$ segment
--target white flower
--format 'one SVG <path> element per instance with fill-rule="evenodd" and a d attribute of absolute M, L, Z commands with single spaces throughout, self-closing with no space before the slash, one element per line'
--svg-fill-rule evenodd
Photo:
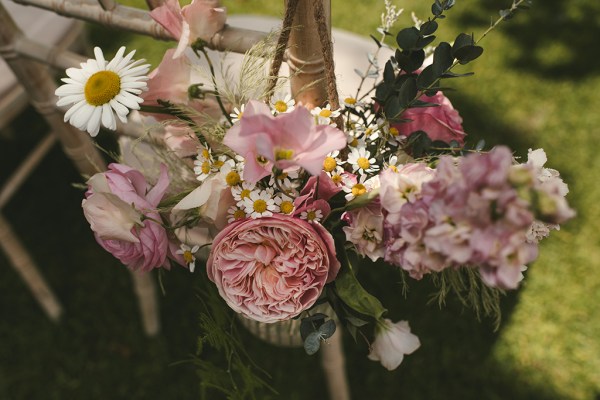
<path fill-rule="evenodd" d="M 269 186 L 274 187 L 280 187 L 289 193 L 293 193 L 299 185 L 298 179 L 299 175 L 299 168 L 297 169 L 291 169 L 286 171 L 282 171 L 275 175 L 270 176 Z"/>
<path fill-rule="evenodd" d="M 231 192 L 235 200 L 238 201 L 238 206 L 240 201 L 241 203 L 245 198 L 249 197 L 250 193 L 254 190 L 255 186 L 256 185 L 251 183 L 244 181 L 239 185 L 231 188 Z"/>
<path fill-rule="evenodd" d="M 231 223 L 238 220 L 243 219 L 247 217 L 246 213 L 244 210 L 244 208 L 237 205 L 233 205 L 235 206 L 231 206 L 228 210 L 228 223 Z"/>
<path fill-rule="evenodd" d="M 195 255 L 199 249 L 199 245 L 195 245 L 191 247 L 185 244 L 181 244 L 180 249 L 175 254 L 181 254 L 191 273 L 193 273 L 195 269 L 195 265 L 196 259 Z"/>
<path fill-rule="evenodd" d="M 279 93 L 274 95 L 271 101 L 271 104 L 275 114 L 284 113 L 290 112 L 294 110 L 295 106 L 295 101 L 290 94 L 284 95 Z"/>
<path fill-rule="evenodd" d="M 420 346 L 420 342 L 418 337 L 410 332 L 410 328 L 407 321 L 400 321 L 394 324 L 390 319 L 384 319 L 378 326 L 378 330 L 368 358 L 374 361 L 380 361 L 383 366 L 390 371 L 396 369 L 403 360 L 405 354 L 410 354 L 417 350 Z"/>
<path fill-rule="evenodd" d="M 343 182 L 342 190 L 347 193 L 344 198 L 349 202 L 355 198 L 368 192 L 372 189 L 372 180 L 370 179 L 367 180 L 365 175 L 360 176 L 359 181 L 356 180 L 356 176 L 349 174 L 345 174 L 342 176 Z"/>
<path fill-rule="evenodd" d="M 347 163 L 351 165 L 353 172 L 357 171 L 362 174 L 367 173 L 371 173 L 375 172 L 379 170 L 379 165 L 376 164 L 376 159 L 371 157 L 370 156 L 370 152 L 363 147 L 359 148 L 353 148 L 348 156 Z"/>
<path fill-rule="evenodd" d="M 245 211 L 250 217 L 254 219 L 262 217 L 269 217 L 273 215 L 273 212 L 278 211 L 271 193 L 265 190 L 260 191 L 256 190 L 251 192 L 248 197 L 246 197 L 238 204 L 241 208 L 243 206 Z"/>
<path fill-rule="evenodd" d="M 383 222 L 384 218 L 381 212 L 375 212 L 368 207 L 364 207 L 349 213 L 352 222 L 348 226 L 342 227 L 346 236 L 346 240 L 354 244 L 359 254 L 369 257 L 373 262 L 384 256 L 383 235 Z"/>
<path fill-rule="evenodd" d="M 343 99 L 342 104 L 345 108 L 350 108 L 354 109 L 358 107 L 364 107 L 364 104 L 356 99 L 356 98 L 350 96 Z"/>
<path fill-rule="evenodd" d="M 323 163 L 323 170 L 329 174 L 336 170 L 337 167 L 342 164 L 342 162 L 339 157 L 339 151 L 337 150 L 328 155 L 324 160 Z"/>
<path fill-rule="evenodd" d="M 320 209 L 310 208 L 301 212 L 300 218 L 306 220 L 310 223 L 316 223 L 320 222 L 323 217 L 322 211 Z"/>
<path fill-rule="evenodd" d="M 232 123 L 236 123 L 237 122 L 242 118 L 245 107 L 245 106 L 243 103 L 239 108 L 235 107 L 234 110 L 234 112 L 230 114 L 231 120 L 232 118 Z"/>
<path fill-rule="evenodd" d="M 329 125 L 332 121 L 332 119 L 337 117 L 341 114 L 339 110 L 331 110 L 331 105 L 327 103 L 327 106 L 323 108 L 319 107 L 316 107 L 310 111 L 315 117 L 316 123 L 320 125 Z"/>
<path fill-rule="evenodd" d="M 97 136 L 101 125 L 112 130 L 116 129 L 115 113 L 121 122 L 126 123 L 130 109 L 139 109 L 143 99 L 137 96 L 147 89 L 146 74 L 150 68 L 150 64 L 142 64 L 145 60 L 132 61 L 135 50 L 124 56 L 125 47 L 121 47 L 113 59 L 107 63 L 100 48 L 94 47 L 95 59 L 91 59 L 81 64 L 81 68 L 69 68 L 65 71 L 69 78 L 61 79 L 65 84 L 56 89 L 55 93 L 59 98 L 56 105 L 61 106 L 72 105 L 65 114 L 64 119 L 77 128 L 86 131 L 92 136 Z"/>
<path fill-rule="evenodd" d="M 281 194 L 281 195 L 274 198 L 274 201 L 277 208 L 277 212 L 288 215 L 290 215 L 294 212 L 295 208 L 293 201 L 293 199 L 283 194 Z"/>
<path fill-rule="evenodd" d="M 330 172 L 325 172 L 329 175 L 336 186 L 341 187 L 344 185 L 344 176 L 346 172 L 342 167 L 338 166 L 336 166 L 334 170 Z"/>

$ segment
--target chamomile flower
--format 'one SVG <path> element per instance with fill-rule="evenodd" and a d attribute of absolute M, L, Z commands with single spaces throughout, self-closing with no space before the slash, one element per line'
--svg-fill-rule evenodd
<path fill-rule="evenodd" d="M 251 192 L 255 189 L 255 185 L 245 181 L 244 181 L 239 185 L 231 188 L 231 191 L 234 198 L 238 203 L 239 206 L 239 202 L 243 202 L 244 199 L 249 197 Z"/>
<path fill-rule="evenodd" d="M 370 152 L 363 147 L 359 148 L 353 148 L 348 156 L 347 163 L 352 166 L 352 171 L 355 172 L 357 171 L 362 174 L 375 172 L 379 170 L 379 165 L 376 164 L 376 159 L 371 157 L 370 156 Z"/>
<path fill-rule="evenodd" d="M 323 163 L 323 170 L 328 173 L 329 173 L 333 172 L 336 168 L 337 167 L 342 164 L 342 162 L 339 158 L 339 151 L 337 150 L 328 155 L 324 160 Z"/>
<path fill-rule="evenodd" d="M 191 273 L 193 273 L 195 269 L 195 265 L 196 259 L 195 255 L 199 249 L 199 245 L 195 245 L 191 247 L 185 244 L 181 244 L 180 249 L 175 254 L 181 254 Z"/>
<path fill-rule="evenodd" d="M 372 181 L 366 179 L 366 175 L 362 175 L 357 181 L 355 176 L 347 174 L 343 177 L 343 184 L 342 188 L 344 192 L 346 192 L 345 198 L 348 202 L 359 196 L 368 193 L 372 188 Z"/>
<path fill-rule="evenodd" d="M 342 167 L 338 166 L 332 171 L 327 173 L 331 178 L 334 184 L 338 187 L 342 187 L 344 184 L 344 177 L 346 174 L 346 172 Z"/>
<path fill-rule="evenodd" d="M 228 223 L 232 223 L 232 222 L 243 219 L 247 217 L 247 215 L 243 207 L 242 207 L 236 205 L 232 206 L 228 209 Z"/>
<path fill-rule="evenodd" d="M 242 118 L 245 107 L 245 104 L 242 104 L 239 108 L 237 107 L 234 108 L 233 113 L 230 114 L 230 116 L 233 124 L 237 122 Z"/>
<path fill-rule="evenodd" d="M 251 192 L 249 196 L 243 199 L 241 203 L 243 206 L 245 211 L 250 217 L 254 219 L 262 217 L 269 217 L 273 215 L 273 212 L 277 212 L 277 207 L 271 193 L 265 190 L 256 190 Z"/>
<path fill-rule="evenodd" d="M 107 63 L 100 48 L 94 47 L 95 59 L 89 59 L 81 64 L 81 68 L 67 68 L 66 73 L 69 77 L 61 79 L 65 83 L 56 89 L 55 93 L 59 98 L 57 105 L 61 107 L 71 105 L 65 114 L 64 120 L 79 129 L 86 131 L 93 137 L 97 135 L 101 125 L 112 130 L 116 129 L 115 113 L 121 122 L 126 123 L 128 115 L 131 109 L 139 109 L 143 99 L 138 95 L 147 89 L 147 74 L 150 64 L 143 64 L 145 60 L 132 61 L 135 50 L 124 56 L 125 47 L 121 47 L 113 59 Z"/>
<path fill-rule="evenodd" d="M 342 104 L 345 108 L 352 108 L 352 109 L 365 107 L 364 106 L 364 104 L 356 99 L 356 98 L 350 96 L 343 99 Z"/>
<path fill-rule="evenodd" d="M 271 104 L 275 114 L 284 113 L 290 112 L 294 110 L 295 106 L 295 101 L 290 94 L 284 95 L 279 93 L 274 95 L 271 101 Z"/>
<path fill-rule="evenodd" d="M 301 212 L 300 218 L 306 220 L 310 223 L 316 223 L 320 222 L 323 217 L 322 211 L 320 209 L 310 208 L 306 210 Z"/>
<path fill-rule="evenodd" d="M 337 117 L 341 114 L 339 110 L 331 110 L 331 105 L 327 103 L 327 106 L 323 108 L 319 107 L 315 107 L 315 108 L 311 110 L 312 115 L 314 115 L 316 120 L 317 124 L 322 125 L 328 125 L 332 123 L 332 119 Z"/>
<path fill-rule="evenodd" d="M 213 173 L 213 160 L 212 156 L 210 152 L 207 148 L 204 148 L 199 151 L 199 153 L 194 162 L 194 172 L 198 181 L 203 182 L 209 176 Z"/>
<path fill-rule="evenodd" d="M 270 178 L 269 185 L 271 187 L 276 187 L 278 186 L 286 190 L 292 191 L 296 189 L 298 186 L 299 169 L 293 169 L 285 171 L 280 171 L 276 174 L 272 174 Z"/>
<path fill-rule="evenodd" d="M 278 196 L 274 198 L 275 205 L 277 206 L 278 210 L 277 212 L 288 215 L 290 215 L 294 212 L 295 208 L 293 201 L 293 199 L 289 197 L 282 194 L 282 195 Z"/>
<path fill-rule="evenodd" d="M 365 131 L 358 128 L 354 130 L 346 132 L 346 136 L 347 142 L 349 147 L 354 148 L 358 148 L 367 146 L 365 140 L 361 136 L 364 132 Z"/>

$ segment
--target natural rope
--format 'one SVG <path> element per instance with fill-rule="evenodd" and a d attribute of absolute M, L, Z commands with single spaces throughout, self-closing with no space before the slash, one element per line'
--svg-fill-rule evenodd
<path fill-rule="evenodd" d="M 333 54 L 332 43 L 329 30 L 327 28 L 327 23 L 322 0 L 315 1 L 314 17 L 317 23 L 318 34 L 321 44 L 325 69 L 325 76 L 327 87 L 327 92 L 328 100 L 332 110 L 336 110 L 340 108 L 337 89 Z M 341 116 L 334 119 L 339 129 L 343 129 L 343 121 Z"/>
<path fill-rule="evenodd" d="M 274 93 L 278 78 L 279 72 L 288 43 L 296 10 L 299 0 L 288 0 L 282 27 L 281 33 L 278 39 L 277 45 L 269 77 L 269 83 L 267 89 L 267 96 L 266 101 L 269 102 Z"/>

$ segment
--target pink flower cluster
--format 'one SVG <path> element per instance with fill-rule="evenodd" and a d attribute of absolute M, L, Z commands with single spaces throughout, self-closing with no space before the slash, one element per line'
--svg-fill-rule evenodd
<path fill-rule="evenodd" d="M 516 288 L 521 278 L 521 269 L 523 265 L 533 261 L 537 256 L 537 244 L 527 242 L 527 234 L 532 223 L 537 219 L 559 223 L 564 222 L 574 214 L 557 188 L 537 184 L 534 169 L 529 165 L 513 165 L 513 157 L 507 147 L 498 147 L 486 154 L 471 154 L 463 158 L 441 157 L 432 179 L 423 183 L 418 196 L 414 196 L 417 187 L 409 191 L 414 197 L 407 197 L 407 190 L 397 182 L 406 178 L 400 178 L 391 171 L 387 171 L 381 175 L 381 201 L 385 216 L 384 226 L 385 260 L 406 270 L 412 277 L 420 279 L 424 274 L 446 268 L 466 265 L 479 266 L 482 278 L 488 285 L 506 289 Z"/>
<path fill-rule="evenodd" d="M 185 266 L 181 257 L 175 254 L 178 248 L 178 244 L 170 242 L 165 228 L 160 224 L 161 218 L 156 209 L 167 189 L 169 182 L 166 166 L 161 165 L 161 172 L 155 187 L 150 187 L 141 173 L 125 165 L 112 163 L 106 172 L 95 174 L 88 182 L 88 190 L 82 204 L 84 215 L 90 224 L 96 239 L 100 245 L 132 270 L 147 271 L 158 267 L 170 268 L 169 257 Z"/>

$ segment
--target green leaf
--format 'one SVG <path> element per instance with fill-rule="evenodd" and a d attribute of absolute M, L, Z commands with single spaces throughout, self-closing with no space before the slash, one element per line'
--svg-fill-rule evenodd
<path fill-rule="evenodd" d="M 385 82 L 382 82 L 381 84 L 377 86 L 375 93 L 376 100 L 380 103 L 385 103 L 392 92 L 393 88 L 393 85 Z"/>
<path fill-rule="evenodd" d="M 475 42 L 473 36 L 464 33 L 460 33 L 456 38 L 452 47 L 452 50 L 454 58 L 459 58 L 454 55 L 454 52 L 463 47 L 467 46 L 471 46 L 475 45 Z"/>
<path fill-rule="evenodd" d="M 353 316 L 351 315 L 346 315 L 345 318 L 345 320 L 355 327 L 360 327 L 368 324 L 369 322 Z"/>
<path fill-rule="evenodd" d="M 308 355 L 312 355 L 316 353 L 319 349 L 320 347 L 321 337 L 321 333 L 317 331 L 315 331 L 309 334 L 304 342 L 304 348 L 305 350 Z"/>
<path fill-rule="evenodd" d="M 343 265 L 335 281 L 336 292 L 340 299 L 350 308 L 359 313 L 377 320 L 381 318 L 383 314 L 387 311 L 378 299 L 370 294 L 360 285 L 353 272 L 348 262 L 346 265 Z"/>
<path fill-rule="evenodd" d="M 371 190 L 370 192 L 358 196 L 349 202 L 345 208 L 346 211 L 349 211 L 366 206 L 368 204 L 376 198 L 379 194 L 379 188 Z"/>
<path fill-rule="evenodd" d="M 450 44 L 446 42 L 441 42 L 436 48 L 434 52 L 433 67 L 434 73 L 439 76 L 446 72 L 452 65 L 454 60 Z"/>
<path fill-rule="evenodd" d="M 384 110 L 385 114 L 387 118 L 387 119 L 392 120 L 397 117 L 398 117 L 402 109 L 401 105 L 400 105 L 398 96 L 390 96 L 386 102 L 385 101 Z"/>
<path fill-rule="evenodd" d="M 379 48 L 383 47 L 382 46 L 381 42 L 374 36 L 371 34 L 370 36 L 375 42 L 378 47 Z"/>
<path fill-rule="evenodd" d="M 406 28 L 401 30 L 397 35 L 396 39 L 398 46 L 404 50 L 411 50 L 416 49 L 417 42 L 421 37 L 418 29 L 414 27 L 409 27 L 411 28 Z"/>
<path fill-rule="evenodd" d="M 479 46 L 464 46 L 454 52 L 455 59 L 458 59 L 461 64 L 466 64 L 478 58 L 483 52 L 483 48 Z"/>
<path fill-rule="evenodd" d="M 422 49 L 427 46 L 432 42 L 434 41 L 436 37 L 435 35 L 430 35 L 432 36 L 421 37 L 416 41 L 414 49 Z"/>
<path fill-rule="evenodd" d="M 391 60 L 388 60 L 385 65 L 384 70 L 383 76 L 385 84 L 389 83 L 393 83 L 395 79 L 395 74 L 393 66 Z"/>
<path fill-rule="evenodd" d="M 419 75 L 417 79 L 417 85 L 419 89 L 425 89 L 433 85 L 438 80 L 440 76 L 435 72 L 433 65 L 430 65 L 423 70 Z"/>
<path fill-rule="evenodd" d="M 419 50 L 411 51 L 405 50 L 401 51 L 398 49 L 396 49 L 395 58 L 398 65 L 401 69 L 407 72 L 411 72 L 415 71 L 421 67 L 425 58 L 425 54 L 424 50 Z"/>
<path fill-rule="evenodd" d="M 450 71 L 446 71 L 448 72 L 443 73 L 441 77 L 444 78 L 454 78 L 465 77 L 474 75 L 474 72 L 463 73 L 461 74 L 455 73 Z"/>
<path fill-rule="evenodd" d="M 402 108 L 407 108 L 410 102 L 414 100 L 417 95 L 418 91 L 416 82 L 416 78 L 408 78 L 401 87 L 399 91 L 398 98 L 399 103 Z"/>
<path fill-rule="evenodd" d="M 431 10 L 432 14 L 437 17 L 439 17 L 443 12 L 443 8 L 440 3 L 436 0 L 434 4 L 432 5 Z"/>
<path fill-rule="evenodd" d="M 430 35 L 434 33 L 438 28 L 438 25 L 436 21 L 431 20 L 426 22 L 421 25 L 420 30 L 421 35 Z"/>
<path fill-rule="evenodd" d="M 320 326 L 318 330 L 321 334 L 321 338 L 326 339 L 330 338 L 335 333 L 336 329 L 336 325 L 334 321 L 330 319 Z"/>

